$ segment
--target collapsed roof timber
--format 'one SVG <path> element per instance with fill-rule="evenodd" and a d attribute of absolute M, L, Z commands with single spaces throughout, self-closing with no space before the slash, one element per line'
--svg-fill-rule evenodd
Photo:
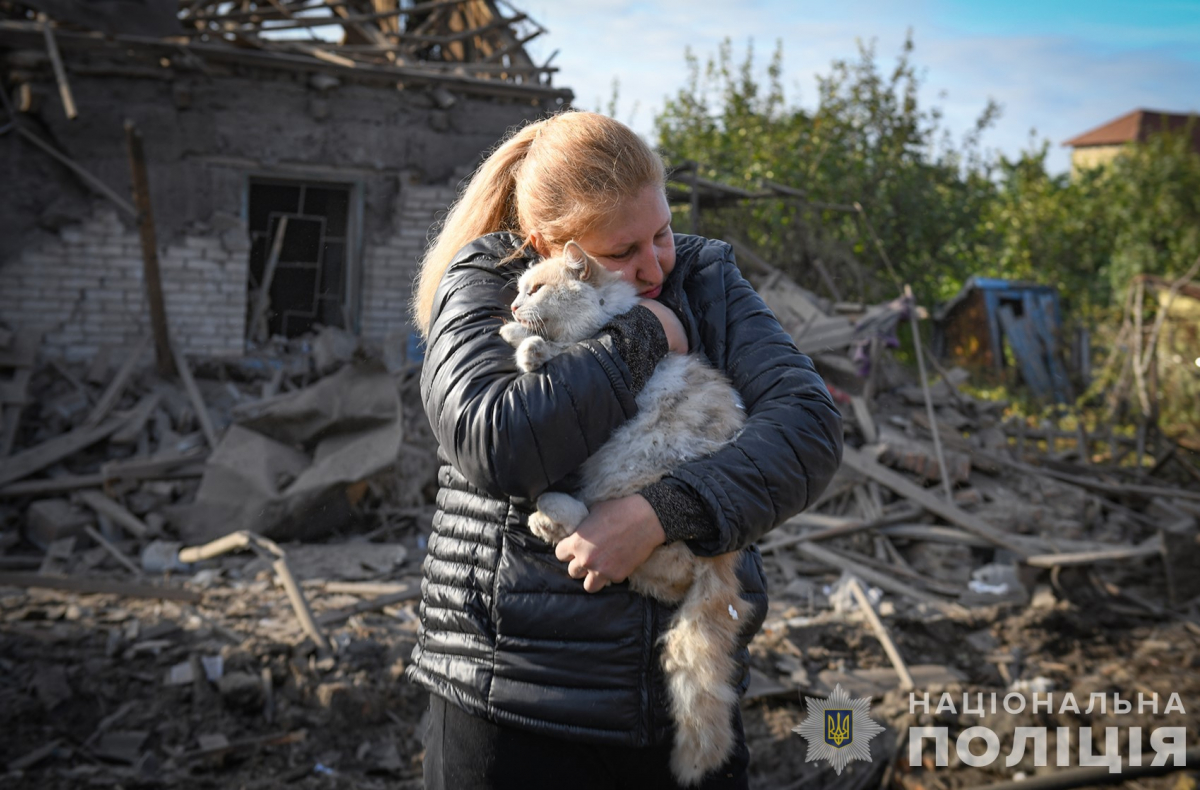
<path fill-rule="evenodd" d="M 270 2 L 178 2 L 162 0 L 147 3 L 142 13 L 130 14 L 119 1 L 86 3 L 69 0 L 30 0 L 20 3 L 0 2 L 0 29 L 6 42 L 39 44 L 48 26 L 63 47 L 105 49 L 130 56 L 138 49 L 169 58 L 181 57 L 202 70 L 204 61 L 323 71 L 363 78 L 383 78 L 415 85 L 433 84 L 482 95 L 525 96 L 570 100 L 570 91 L 551 87 L 552 65 L 534 63 L 523 45 L 547 31 L 523 13 L 514 10 L 506 16 L 493 0 L 440 0 L 404 5 L 398 0 L 274 0 Z"/>

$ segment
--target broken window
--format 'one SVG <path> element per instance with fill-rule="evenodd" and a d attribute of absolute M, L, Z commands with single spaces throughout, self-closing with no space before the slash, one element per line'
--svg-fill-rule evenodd
<path fill-rule="evenodd" d="M 252 178 L 249 186 L 248 221 L 252 244 L 248 280 L 248 339 L 262 339 L 275 335 L 294 337 L 310 331 L 315 324 L 353 329 L 348 287 L 352 185 Z"/>

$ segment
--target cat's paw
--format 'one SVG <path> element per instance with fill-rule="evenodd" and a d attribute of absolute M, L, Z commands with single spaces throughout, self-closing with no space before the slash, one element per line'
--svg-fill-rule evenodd
<path fill-rule="evenodd" d="M 513 321 L 505 324 L 500 328 L 499 333 L 502 338 L 508 343 L 515 348 L 520 345 L 520 343 L 534 334 L 528 328 L 518 322 Z"/>
<path fill-rule="evenodd" d="M 542 337 L 536 335 L 525 338 L 517 347 L 516 360 L 519 368 L 526 373 L 540 368 L 555 355 L 554 345 Z"/>
<path fill-rule="evenodd" d="M 532 514 L 528 520 L 529 529 L 535 536 L 549 544 L 555 545 L 570 534 L 562 524 L 553 520 L 539 511 Z"/>
<path fill-rule="evenodd" d="M 573 533 L 578 526 L 588 515 L 588 509 L 582 502 L 567 494 L 553 492 L 541 495 L 538 500 L 538 511 L 529 518 L 529 526 L 533 533 L 547 542 L 554 544 Z"/>

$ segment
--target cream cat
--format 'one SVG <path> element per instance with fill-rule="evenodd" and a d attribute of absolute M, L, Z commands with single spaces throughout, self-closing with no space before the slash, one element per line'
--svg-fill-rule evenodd
<path fill-rule="evenodd" d="M 662 664 L 667 680 L 671 712 L 676 726 L 671 761 L 673 775 L 682 785 L 697 785 L 705 774 L 723 764 L 733 749 L 732 708 L 736 701 L 733 656 L 746 603 L 739 596 L 736 552 L 709 558 L 695 556 L 682 542 L 661 546 L 627 579 L 632 590 L 679 607 L 662 639 Z M 588 513 L 589 504 L 634 494 L 683 463 L 713 453 L 734 437 L 746 419 L 739 396 L 726 379 L 698 356 L 670 354 L 660 362 L 636 400 L 639 413 L 619 428 L 581 467 L 582 481 L 576 496 L 553 492 L 542 495 L 528 525 L 536 536 L 554 544 L 571 534 Z M 591 337 L 613 317 L 631 310 L 639 301 L 635 288 L 591 259 L 578 244 L 569 241 L 562 255 L 533 265 L 518 280 L 519 294 L 512 306 L 515 321 L 502 327 L 501 336 L 516 348 L 517 365 L 526 372 L 536 370 L 572 343 Z"/>

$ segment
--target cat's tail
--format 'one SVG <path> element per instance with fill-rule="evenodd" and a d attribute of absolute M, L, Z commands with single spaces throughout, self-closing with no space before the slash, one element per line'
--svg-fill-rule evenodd
<path fill-rule="evenodd" d="M 671 760 L 672 774 L 684 787 L 698 784 L 706 774 L 726 762 L 734 746 L 732 716 L 737 697 L 733 684 L 735 667 L 734 652 L 748 606 L 738 595 L 739 586 L 735 571 L 739 554 L 731 553 L 711 558 L 698 558 L 694 580 L 663 639 L 662 665 L 666 675 L 672 717 L 675 723 L 675 734 Z"/>

